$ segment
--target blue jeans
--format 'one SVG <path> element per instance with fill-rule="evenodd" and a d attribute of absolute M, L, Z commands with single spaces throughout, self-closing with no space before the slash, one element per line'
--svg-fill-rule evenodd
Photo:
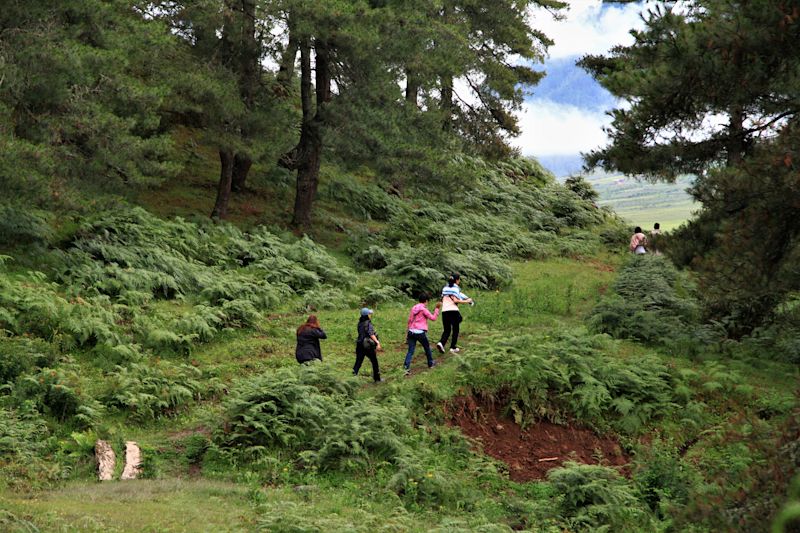
<path fill-rule="evenodd" d="M 425 351 L 427 359 L 428 367 L 432 367 L 434 363 L 430 346 L 426 332 L 420 333 L 413 333 L 409 332 L 407 337 L 408 347 L 408 352 L 407 352 L 404 364 L 404 368 L 409 369 L 415 350 L 417 341 L 418 343 L 419 341 Z"/>

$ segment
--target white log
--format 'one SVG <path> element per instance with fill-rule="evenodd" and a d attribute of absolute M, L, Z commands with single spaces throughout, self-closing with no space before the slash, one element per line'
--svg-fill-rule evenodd
<path fill-rule="evenodd" d="M 97 465 L 98 477 L 100 481 L 108 481 L 113 479 L 116 457 L 111 445 L 106 441 L 102 440 L 98 440 L 95 445 L 95 456 Z"/>
<path fill-rule="evenodd" d="M 136 442 L 130 441 L 125 442 L 126 449 L 125 454 L 125 462 L 123 471 L 120 479 L 125 480 L 136 479 L 141 472 L 141 464 L 142 462 L 141 451 Z"/>

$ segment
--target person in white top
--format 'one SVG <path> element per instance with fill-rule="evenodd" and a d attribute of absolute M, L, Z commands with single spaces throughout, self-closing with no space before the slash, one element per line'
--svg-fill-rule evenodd
<path fill-rule="evenodd" d="M 442 310 L 443 332 L 440 340 L 436 345 L 439 352 L 444 353 L 446 344 L 452 332 L 452 338 L 450 348 L 450 352 L 457 353 L 461 351 L 457 346 L 458 337 L 462 318 L 458 306 L 465 303 L 473 305 L 474 301 L 461 291 L 459 286 L 460 276 L 458 273 L 453 273 L 448 280 L 448 284 L 442 289 Z"/>

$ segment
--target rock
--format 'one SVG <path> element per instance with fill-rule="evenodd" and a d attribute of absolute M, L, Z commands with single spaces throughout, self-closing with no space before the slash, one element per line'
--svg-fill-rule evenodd
<path fill-rule="evenodd" d="M 102 440 L 98 440 L 95 445 L 95 456 L 97 465 L 98 477 L 100 481 L 107 481 L 113 479 L 116 457 L 111 445 L 106 441 Z"/>
<path fill-rule="evenodd" d="M 126 448 L 125 453 L 125 465 L 120 480 L 127 480 L 136 479 L 141 472 L 141 466 L 142 460 L 141 455 L 141 451 L 136 442 L 128 441 L 125 444 Z"/>

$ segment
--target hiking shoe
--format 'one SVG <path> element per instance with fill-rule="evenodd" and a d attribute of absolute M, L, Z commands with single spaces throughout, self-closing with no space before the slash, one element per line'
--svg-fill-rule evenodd
<path fill-rule="evenodd" d="M 441 353 L 445 353 L 445 349 L 444 345 L 440 342 L 437 342 L 436 346 L 437 350 Z"/>
<path fill-rule="evenodd" d="M 404 376 L 410 376 L 411 372 L 410 373 L 410 368 L 405 368 L 404 371 Z"/>
<path fill-rule="evenodd" d="M 433 361 L 431 365 L 430 364 L 428 368 L 432 368 L 436 366 L 437 366 L 437 362 L 435 361 Z"/>
<path fill-rule="evenodd" d="M 386 381 L 382 378 L 381 378 L 377 380 L 374 380 L 374 383 L 382 383 Z"/>
<path fill-rule="evenodd" d="M 452 353 L 460 353 L 461 350 L 460 349 L 456 347 L 457 348 L 450 348 L 449 352 L 450 351 Z"/>

